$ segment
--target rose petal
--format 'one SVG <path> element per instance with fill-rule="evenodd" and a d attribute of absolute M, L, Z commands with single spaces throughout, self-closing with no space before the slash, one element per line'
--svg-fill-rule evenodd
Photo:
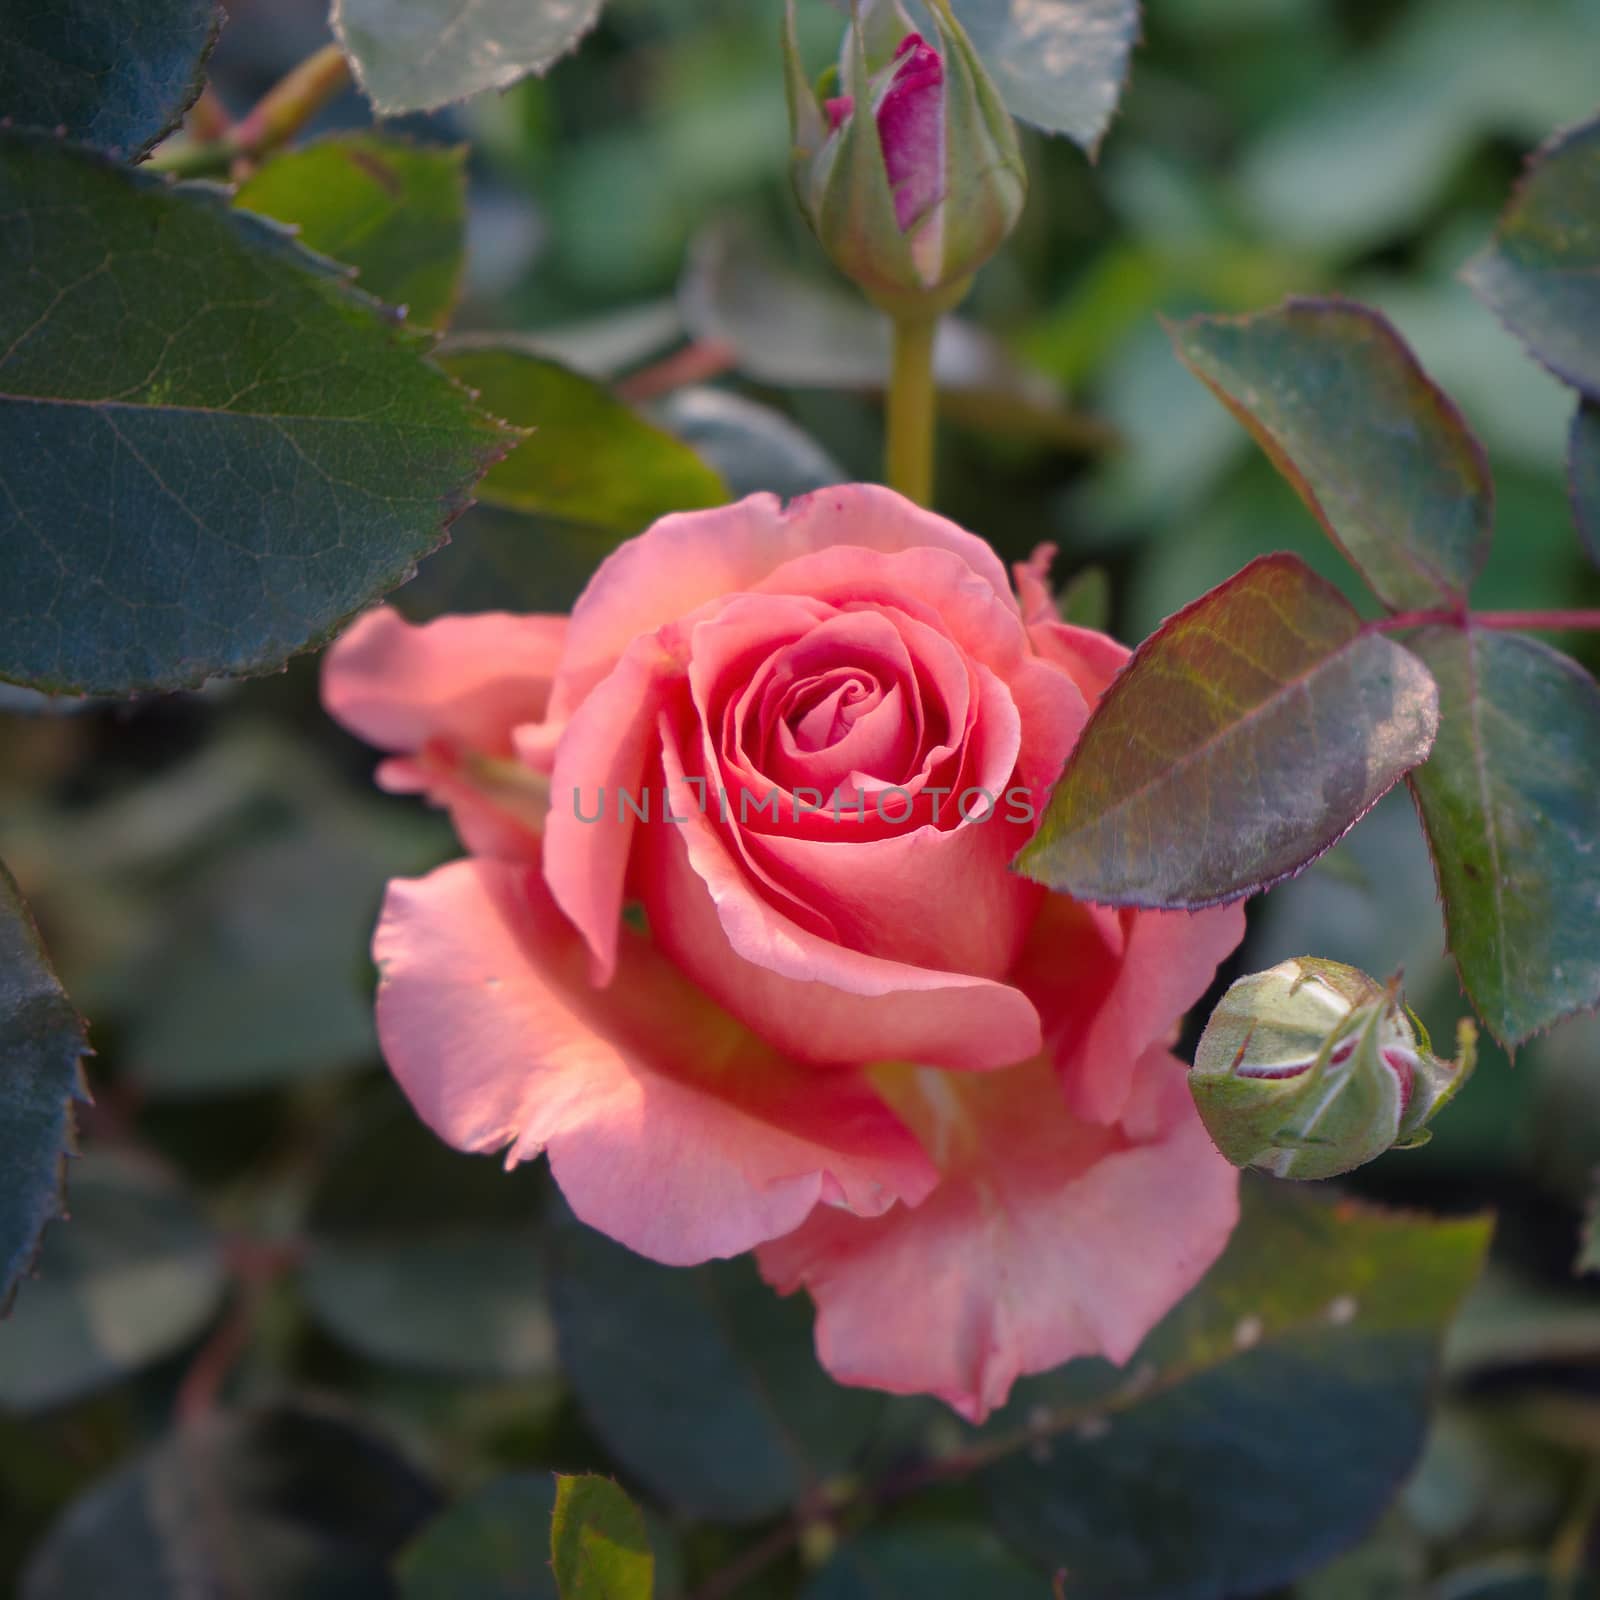
<path fill-rule="evenodd" d="M 891 1058 L 933 1062 L 959 1069 L 983 1070 L 1025 1059 L 1039 1048 L 1038 1014 L 1017 988 L 962 972 L 923 968 L 866 956 L 807 931 L 758 893 L 742 863 L 735 860 L 710 818 L 697 812 L 682 782 L 681 767 L 668 751 L 666 777 L 681 824 L 654 823 L 639 834 L 639 887 L 657 940 L 695 982 L 774 1045 L 801 1060 L 827 1065 Z"/>
<path fill-rule="evenodd" d="M 857 1073 L 817 1074 L 786 1060 L 727 1018 L 636 934 L 623 940 L 617 983 L 602 992 L 588 984 L 583 946 L 545 892 L 537 872 L 500 863 L 466 860 L 391 886 L 373 948 L 381 975 L 377 1022 L 386 1060 L 424 1121 L 459 1149 L 488 1152 L 511 1146 L 511 1160 L 531 1158 L 547 1147 L 556 1178 L 577 1216 L 646 1256 L 674 1265 L 733 1255 L 797 1227 L 819 1201 L 875 1216 L 898 1198 L 915 1205 L 937 1177 L 914 1137 Z"/>
<path fill-rule="evenodd" d="M 328 713 L 364 741 L 387 751 L 413 753 L 440 738 L 456 749 L 500 756 L 512 755 L 511 732 L 517 725 L 542 720 L 567 626 L 564 617 L 495 613 L 445 617 L 419 625 L 411 624 L 390 607 L 380 607 L 361 616 L 327 651 L 322 664 L 322 697 Z"/>
<path fill-rule="evenodd" d="M 798 498 L 784 510 L 775 496 L 759 494 L 720 509 L 668 516 L 609 555 L 576 603 L 552 698 L 552 714 L 566 716 L 610 670 L 633 639 L 695 610 L 709 600 L 749 590 L 776 568 L 798 556 L 839 544 L 891 551 L 927 546 L 951 551 L 1014 611 L 1003 565 L 984 541 L 887 489 L 872 485 L 845 485 Z"/>
<path fill-rule="evenodd" d="M 975 1424 L 1004 1402 L 1017 1378 L 1090 1354 L 1125 1363 L 1159 1319 L 1191 1289 L 1223 1249 L 1237 1217 L 1237 1173 L 1212 1147 L 1187 1094 L 1181 1064 L 1157 1049 L 1138 1063 L 1137 1124 L 1117 1130 L 1080 1123 L 1063 1110 L 1053 1073 L 1041 1062 L 982 1077 L 932 1078 L 933 1118 L 945 1123 L 953 1166 L 930 1197 L 914 1210 L 900 1207 L 872 1221 L 819 1209 L 799 1231 L 758 1248 L 761 1272 L 782 1293 L 806 1286 L 817 1305 L 816 1341 L 820 1361 L 839 1381 L 903 1393 L 935 1393 Z"/>
<path fill-rule="evenodd" d="M 1218 966 L 1243 939 L 1245 924 L 1242 903 L 1197 912 L 1114 911 L 1051 894 L 1033 925 L 1027 947 L 1011 979 L 1033 999 L 1044 1021 L 1046 1047 L 1056 1062 L 1073 1114 L 1092 1122 L 1113 1122 L 1124 1114 L 1133 1085 L 1127 1064 L 1140 1058 L 1151 1045 L 1169 1043 L 1179 1020 L 1210 986 Z"/>

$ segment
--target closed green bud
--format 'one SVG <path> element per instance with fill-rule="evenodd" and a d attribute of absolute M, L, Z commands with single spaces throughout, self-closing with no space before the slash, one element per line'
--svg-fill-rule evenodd
<path fill-rule="evenodd" d="M 936 37 L 931 43 L 918 31 L 897 0 L 868 0 L 853 5 L 839 66 L 818 89 L 809 82 L 797 50 L 793 0 L 788 0 L 784 48 L 792 133 L 792 175 L 802 211 L 832 260 L 878 304 L 894 315 L 933 315 L 958 302 L 972 276 L 1008 236 L 1022 211 L 1026 178 L 1012 119 L 946 0 L 928 0 Z"/>
<path fill-rule="evenodd" d="M 1476 1029 L 1467 1018 L 1458 1027 L 1458 1061 L 1451 1063 L 1434 1056 L 1426 1030 L 1405 1006 L 1396 990 L 1351 967 L 1307 956 L 1233 983 L 1211 1016 L 1196 1052 L 1189 1083 L 1200 1116 L 1220 1152 L 1235 1165 L 1256 1167 L 1290 1179 L 1321 1179 L 1352 1170 L 1392 1148 L 1414 1147 L 1431 1137 L 1425 1127 L 1462 1086 L 1475 1061 Z"/>

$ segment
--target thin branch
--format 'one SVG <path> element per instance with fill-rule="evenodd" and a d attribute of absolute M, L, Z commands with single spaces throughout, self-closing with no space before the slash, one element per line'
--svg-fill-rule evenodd
<path fill-rule="evenodd" d="M 1367 623 L 1368 631 L 1387 632 L 1427 626 L 1447 626 L 1496 630 L 1557 632 L 1562 631 L 1600 631 L 1600 609 L 1575 609 L 1476 611 L 1438 609 L 1403 612 Z"/>
<path fill-rule="evenodd" d="M 329 44 L 299 64 L 277 83 L 242 120 L 208 140 L 183 135 L 162 146 L 147 163 L 149 168 L 184 178 L 234 173 L 288 142 L 352 83 L 347 59 L 337 45 Z"/>

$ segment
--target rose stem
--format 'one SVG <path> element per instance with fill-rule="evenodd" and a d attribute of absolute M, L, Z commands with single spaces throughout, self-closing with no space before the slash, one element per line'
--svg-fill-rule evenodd
<path fill-rule="evenodd" d="M 932 502 L 934 430 L 936 403 L 933 358 L 938 319 L 932 316 L 908 316 L 894 319 L 892 368 L 887 404 L 886 481 L 892 487 L 919 504 L 928 506 Z"/>
<path fill-rule="evenodd" d="M 249 114 L 215 138 L 199 141 L 180 136 L 156 152 L 147 164 L 152 170 L 165 171 L 181 178 L 226 173 L 238 162 L 256 160 L 287 142 L 351 84 L 350 67 L 339 47 L 330 43 L 297 65 L 259 101 Z"/>

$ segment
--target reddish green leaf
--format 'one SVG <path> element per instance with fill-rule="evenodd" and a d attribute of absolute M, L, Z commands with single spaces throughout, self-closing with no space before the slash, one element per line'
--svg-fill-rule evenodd
<path fill-rule="evenodd" d="M 1403 339 L 1382 315 L 1357 303 L 1292 299 L 1274 310 L 1243 318 L 1196 318 L 1171 330 L 1178 354 L 1256 438 L 1380 599 L 1395 611 L 1461 605 L 1488 552 L 1493 518 L 1493 487 L 1481 447 L 1450 399 L 1428 379 Z"/>
<path fill-rule="evenodd" d="M 1571 659 L 1533 639 L 1478 629 L 1434 628 L 1420 631 L 1407 641 L 1435 673 L 1440 695 L 1440 729 L 1433 756 L 1410 780 L 1433 852 L 1450 944 L 1469 995 L 1491 1033 L 1509 1048 L 1578 1010 L 1600 1006 L 1600 700 L 1600 686 Z"/>
<path fill-rule="evenodd" d="M 1581 539 L 1592 561 L 1600 567 L 1600 403 L 1584 400 L 1574 418 L 1570 440 L 1569 471 L 1573 510 Z"/>
<path fill-rule="evenodd" d="M 1079 898 L 1117 905 L 1194 908 L 1233 899 L 1290 876 L 1336 842 L 1432 745 L 1437 719 L 1436 692 L 1422 663 L 1381 634 L 1365 630 L 1353 607 L 1295 556 L 1265 556 L 1167 621 L 1140 647 L 1097 708 L 1065 768 L 1037 834 L 1016 862 L 1029 877 Z"/>
<path fill-rule="evenodd" d="M 1554 137 L 1537 152 L 1500 221 L 1492 243 L 1464 269 L 1467 282 L 1547 368 L 1592 397 L 1600 398 L 1600 117 Z"/>

